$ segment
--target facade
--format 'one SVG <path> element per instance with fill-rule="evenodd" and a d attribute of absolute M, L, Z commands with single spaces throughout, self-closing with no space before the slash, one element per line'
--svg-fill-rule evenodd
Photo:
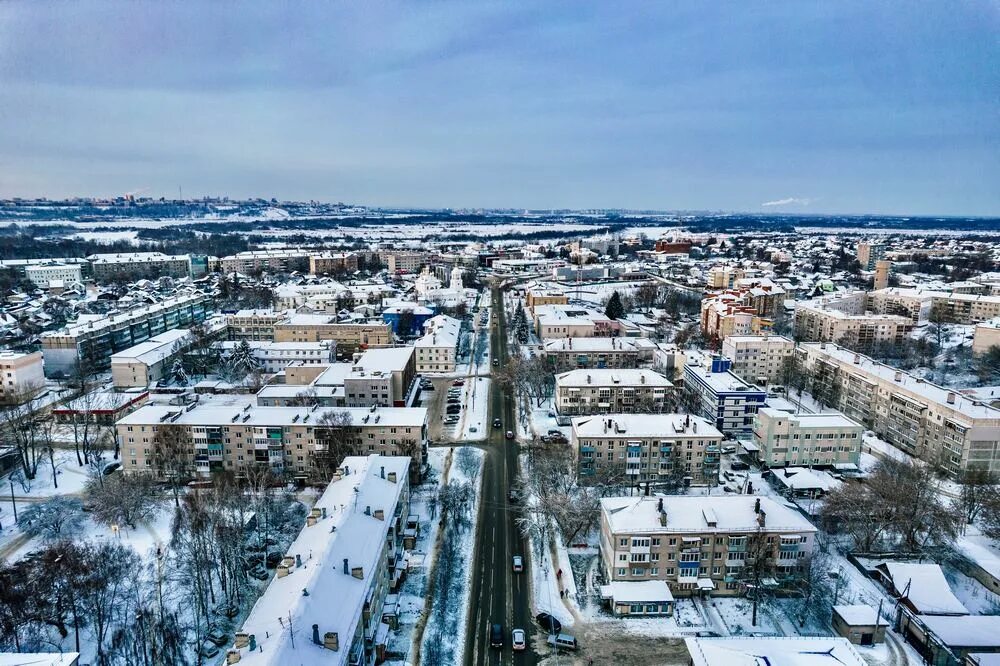
<path fill-rule="evenodd" d="M 0 351 L 0 404 L 15 404 L 27 401 L 39 393 L 45 387 L 45 379 L 43 367 L 43 357 L 40 352 L 24 353 L 8 351 Z"/>
<path fill-rule="evenodd" d="M 720 340 L 733 336 L 759 335 L 768 331 L 773 323 L 771 319 L 760 315 L 755 308 L 736 295 L 725 293 L 724 294 L 704 299 L 701 305 L 701 324 L 703 333 L 708 339 Z"/>
<path fill-rule="evenodd" d="M 95 254 L 88 257 L 94 279 L 99 282 L 122 278 L 131 280 L 144 279 L 153 279 L 164 276 L 175 277 L 189 277 L 191 273 L 191 263 L 189 255 L 168 255 L 158 252 L 137 252 L 133 253 L 121 253 Z"/>
<path fill-rule="evenodd" d="M 714 483 L 718 475 L 719 463 L 719 447 L 723 435 L 708 422 L 696 416 L 677 414 L 602 414 L 593 416 L 574 418 L 572 422 L 572 445 L 576 458 L 578 475 L 583 479 L 621 472 L 631 482 L 655 482 L 679 475 L 674 465 L 682 465 L 686 483 Z"/>
<path fill-rule="evenodd" d="M 398 589 L 406 570 L 403 539 L 409 513 L 410 487 L 408 483 L 410 459 L 406 457 L 369 455 L 347 457 L 308 515 L 306 525 L 290 545 L 274 576 L 235 635 L 234 646 L 227 652 L 226 663 L 250 666 L 284 666 L 288 664 L 374 665 L 384 659 L 389 625 L 395 623 L 394 608 L 386 604 L 386 595 Z M 297 640 L 275 623 L 280 617 L 293 617 L 300 628 Z"/>
<path fill-rule="evenodd" d="M 108 368 L 112 355 L 175 328 L 194 325 L 205 320 L 207 299 L 201 294 L 191 294 L 167 299 L 155 304 L 139 307 L 122 313 L 103 315 L 83 315 L 74 323 L 61 330 L 44 332 L 41 336 L 43 350 L 45 374 L 51 377 L 70 376 L 78 362 L 84 362 L 97 369 Z"/>
<path fill-rule="evenodd" d="M 525 306 L 533 310 L 535 306 L 544 305 L 568 305 L 568 296 L 563 292 L 552 289 L 532 288 L 526 291 L 525 298 Z"/>
<path fill-rule="evenodd" d="M 889 276 L 892 262 L 885 260 L 880 260 L 876 262 L 873 281 L 873 286 L 875 290 L 887 288 L 889 285 Z"/>
<path fill-rule="evenodd" d="M 82 284 L 83 280 L 81 264 L 45 263 L 25 267 L 25 277 L 40 288 L 48 288 L 53 281 L 61 281 L 65 287 L 75 284 Z"/>
<path fill-rule="evenodd" d="M 309 272 L 314 275 L 334 274 L 346 272 L 354 272 L 358 270 L 359 264 L 359 256 L 353 252 L 343 253 L 332 253 L 328 252 L 320 254 L 314 254 L 309 257 Z"/>
<path fill-rule="evenodd" d="M 412 394 L 416 378 L 416 355 L 413 347 L 394 347 L 367 351 L 351 364 L 349 373 L 345 376 L 344 383 L 347 407 L 368 407 L 372 405 L 402 407 L 407 405 Z"/>
<path fill-rule="evenodd" d="M 953 291 L 930 290 L 915 288 L 893 288 L 877 289 L 867 294 L 867 307 L 875 312 L 909 316 L 914 324 L 927 320 L 935 320 L 945 323 L 972 325 L 987 322 L 1000 316 L 1000 296 L 986 293 L 968 293 L 969 288 L 958 284 Z"/>
<path fill-rule="evenodd" d="M 542 350 L 555 372 L 580 368 L 637 368 L 642 355 L 638 340 L 614 337 L 588 338 L 561 337 L 544 339 Z"/>
<path fill-rule="evenodd" d="M 873 242 L 859 242 L 857 249 L 857 258 L 863 270 L 870 271 L 874 269 L 877 261 L 881 260 L 886 255 L 886 247 L 883 243 Z"/>
<path fill-rule="evenodd" d="M 724 433 L 731 436 L 748 435 L 752 432 L 754 418 L 759 408 L 766 406 L 766 392 L 747 382 L 730 371 L 731 360 L 723 358 L 711 358 L 701 354 L 693 353 L 688 356 L 683 372 L 684 390 L 689 393 L 689 399 L 699 414 Z"/>
<path fill-rule="evenodd" d="M 151 472 L 157 428 L 176 425 L 192 447 L 191 462 L 196 473 L 202 476 L 224 470 L 239 474 L 249 466 L 266 466 L 276 475 L 302 479 L 309 475 L 312 462 L 326 450 L 324 442 L 336 428 L 318 423 L 324 411 L 309 407 L 257 407 L 252 397 L 226 396 L 227 399 L 204 400 L 191 407 L 168 405 L 146 405 L 118 421 L 115 427 L 121 451 L 123 468 L 127 472 Z M 413 460 L 411 475 L 423 468 L 426 455 L 426 408 L 344 408 L 336 411 L 348 414 L 352 448 L 351 455 L 409 455 Z"/>
<path fill-rule="evenodd" d="M 233 273 L 278 272 L 305 272 L 310 270 L 310 258 L 313 251 L 308 249 L 295 248 L 291 249 L 278 249 L 240 252 L 220 259 L 220 267 L 222 272 L 226 274 Z"/>
<path fill-rule="evenodd" d="M 839 413 L 794 414 L 771 408 L 760 408 L 754 420 L 753 436 L 754 442 L 759 448 L 759 461 L 771 468 L 786 465 L 814 465 L 831 466 L 839 464 L 858 464 L 864 427 Z"/>
<path fill-rule="evenodd" d="M 885 631 L 889 622 L 879 616 L 877 610 L 873 607 L 865 604 L 835 605 L 832 612 L 832 625 L 835 632 L 842 637 L 857 645 L 869 646 L 885 642 Z"/>
<path fill-rule="evenodd" d="M 702 594 L 737 595 L 746 593 L 740 574 L 749 557 L 768 557 L 779 585 L 813 549 L 816 530 L 801 514 L 768 498 L 743 495 L 691 496 L 671 495 L 663 497 L 617 497 L 601 499 L 600 561 L 606 581 L 632 581 L 665 580 L 675 597 Z"/>
<path fill-rule="evenodd" d="M 290 314 L 285 311 L 278 311 L 267 309 L 245 309 L 226 316 L 226 320 L 228 329 L 227 336 L 229 340 L 266 341 L 274 340 L 275 335 L 274 328 L 277 323 L 287 318 Z"/>
<path fill-rule="evenodd" d="M 391 344 L 393 340 L 392 330 L 387 323 L 338 323 L 332 315 L 292 314 L 273 325 L 274 342 L 314 342 L 326 340 L 332 340 L 336 342 L 339 355 L 344 356 L 372 347 L 379 347 Z"/>
<path fill-rule="evenodd" d="M 985 354 L 992 348 L 1000 345 L 1000 318 L 975 325 L 972 347 L 972 353 L 977 356 Z"/>
<path fill-rule="evenodd" d="M 748 381 L 760 384 L 771 384 L 779 382 L 785 361 L 793 352 L 796 343 L 786 337 L 774 335 L 764 335 L 760 336 L 730 336 L 723 339 L 721 353 L 732 361 L 732 371 Z"/>
<path fill-rule="evenodd" d="M 390 274 L 409 273 L 418 273 L 423 265 L 429 262 L 430 256 L 423 252 L 403 251 L 398 252 L 380 253 L 380 258 L 386 265 Z"/>
<path fill-rule="evenodd" d="M 456 370 L 458 346 L 461 334 L 461 321 L 445 315 L 437 315 L 424 323 L 424 335 L 413 343 L 416 355 L 416 371 L 422 373 L 452 373 Z"/>
<path fill-rule="evenodd" d="M 821 297 L 797 304 L 795 312 L 795 330 L 799 340 L 835 342 L 861 348 L 868 348 L 880 344 L 900 345 L 913 327 L 913 322 L 909 317 L 892 314 L 880 314 L 869 312 L 866 307 L 867 299 L 865 292 L 860 291 Z"/>
<path fill-rule="evenodd" d="M 140 387 L 144 388 L 161 379 L 170 372 L 174 359 L 191 345 L 192 337 L 188 329 L 172 329 L 122 351 L 111 355 L 112 378 L 116 389 Z"/>
<path fill-rule="evenodd" d="M 560 415 L 580 415 L 604 413 L 659 413 L 670 407 L 673 399 L 674 385 L 662 375 L 649 369 L 584 369 L 565 372 L 555 376 L 555 407 Z"/>
<path fill-rule="evenodd" d="M 1000 474 L 1000 411 L 978 400 L 939 386 L 830 343 L 808 343 L 799 346 L 805 368 L 814 377 L 819 389 L 835 397 L 834 404 L 842 413 L 909 455 L 938 464 L 953 475 L 974 467 Z"/>

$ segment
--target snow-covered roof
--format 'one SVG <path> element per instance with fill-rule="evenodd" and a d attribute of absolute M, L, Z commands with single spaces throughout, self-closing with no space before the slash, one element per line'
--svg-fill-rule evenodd
<path fill-rule="evenodd" d="M 722 439 L 723 434 L 706 420 L 700 417 L 686 414 L 642 414 L 625 413 L 621 414 L 606 414 L 573 418 L 572 425 L 574 436 L 581 438 L 597 437 L 614 438 L 640 438 L 659 437 L 665 439 L 693 437 Z"/>
<path fill-rule="evenodd" d="M 632 603 L 660 603 L 674 601 L 673 596 L 666 581 L 651 581 L 613 581 L 606 585 L 601 586 L 601 596 L 606 599 L 612 599 L 613 603 L 627 604 Z"/>
<path fill-rule="evenodd" d="M 351 365 L 356 368 L 362 368 L 364 372 L 393 372 L 402 371 L 410 361 L 414 354 L 414 347 L 377 348 L 366 351 Z"/>
<path fill-rule="evenodd" d="M 544 349 L 547 353 L 564 352 L 590 352 L 619 351 L 632 352 L 638 349 L 635 339 L 608 337 L 567 337 L 563 338 L 545 338 L 544 343 Z"/>
<path fill-rule="evenodd" d="M 241 649 L 241 664 L 252 666 L 266 664 L 299 666 L 345 664 L 374 578 L 385 575 L 385 563 L 381 557 L 407 478 L 409 457 L 372 455 L 367 457 L 355 456 L 345 458 L 340 468 L 351 472 L 329 485 L 314 507 L 326 512 L 314 525 L 305 527 L 285 552 L 287 556 L 301 558 L 302 566 L 292 566 L 288 576 L 274 578 L 257 601 L 243 625 L 242 632 L 256 636 L 258 650 Z M 339 649 L 334 651 L 312 642 L 311 627 L 319 624 L 320 641 L 328 631 L 338 633 Z M 351 574 L 359 566 L 362 570 L 361 579 Z M 384 519 L 374 517 L 377 510 L 384 511 Z M 396 475 L 396 483 L 387 478 L 393 471 Z M 290 636 L 289 622 L 297 637 Z"/>
<path fill-rule="evenodd" d="M 690 656 L 692 666 L 868 666 L 866 662 L 846 638 L 686 638 L 685 642 Z"/>
<path fill-rule="evenodd" d="M 888 573 L 896 592 L 908 600 L 920 614 L 968 615 L 968 610 L 953 593 L 939 565 L 931 563 L 886 562 L 881 565 Z"/>
<path fill-rule="evenodd" d="M 761 407 L 757 413 L 773 418 L 784 418 L 799 428 L 856 428 L 860 431 L 864 430 L 862 426 L 839 412 L 830 412 L 809 414 L 803 413 L 795 414 L 771 407 Z"/>
<path fill-rule="evenodd" d="M 190 331 L 186 329 L 171 329 L 111 356 L 111 363 L 141 362 L 147 365 L 152 365 L 165 359 L 173 354 L 178 343 L 183 345 L 185 340 L 190 337 Z"/>
<path fill-rule="evenodd" d="M 775 479 L 785 487 L 795 490 L 804 490 L 817 489 L 827 492 L 839 487 L 842 483 L 826 473 L 802 467 L 789 467 L 787 468 L 775 468 L 771 470 Z"/>
<path fill-rule="evenodd" d="M 848 624 L 854 626 L 863 625 L 875 625 L 877 620 L 881 624 L 887 625 L 889 623 L 878 618 L 878 612 L 874 607 L 864 604 L 855 604 L 851 605 L 840 605 L 834 606 L 833 610 Z"/>
<path fill-rule="evenodd" d="M 760 508 L 765 514 L 765 529 L 769 532 L 815 532 L 816 528 L 796 510 L 782 505 L 769 498 L 746 495 L 736 496 L 713 496 L 618 497 L 601 499 L 601 508 L 613 533 L 717 532 L 752 531 L 758 528 L 758 515 L 755 510 L 756 501 L 760 500 Z M 661 502 L 666 518 L 666 525 L 661 525 L 660 512 Z"/>
<path fill-rule="evenodd" d="M 946 645 L 953 648 L 1000 648 L 1000 616 L 975 615 L 957 616 L 927 615 L 919 615 L 917 619 L 921 622 Z"/>
<path fill-rule="evenodd" d="M 78 663 L 80 653 L 72 652 L 64 653 L 0 653 L 0 666 L 73 666 Z"/>
<path fill-rule="evenodd" d="M 577 369 L 558 374 L 555 378 L 557 386 L 561 387 L 594 386 L 631 386 L 670 387 L 674 385 L 662 375 L 650 369 L 619 369 Z"/>

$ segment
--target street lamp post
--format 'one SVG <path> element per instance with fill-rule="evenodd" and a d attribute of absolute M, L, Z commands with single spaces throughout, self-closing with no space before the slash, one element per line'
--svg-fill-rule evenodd
<path fill-rule="evenodd" d="M 18 519 L 17 516 L 16 501 L 15 501 L 13 481 L 14 480 L 10 479 L 11 500 L 13 509 L 15 525 Z"/>

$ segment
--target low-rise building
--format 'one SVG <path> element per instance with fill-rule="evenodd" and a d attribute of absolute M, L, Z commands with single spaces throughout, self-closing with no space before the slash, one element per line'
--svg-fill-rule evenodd
<path fill-rule="evenodd" d="M 673 401 L 674 385 L 656 371 L 645 369 L 583 369 L 569 371 L 555 375 L 555 406 L 558 413 L 565 415 L 580 415 L 602 413 L 658 413 L 667 410 Z"/>
<path fill-rule="evenodd" d="M 48 288 L 53 281 L 61 281 L 64 286 L 68 286 L 83 283 L 81 264 L 47 263 L 43 263 L 25 267 L 25 277 L 40 288 Z"/>
<path fill-rule="evenodd" d="M 696 416 L 680 414 L 602 414 L 593 416 L 573 418 L 572 423 L 572 446 L 576 459 L 578 475 L 583 479 L 622 475 L 632 483 L 647 482 L 654 483 L 669 478 L 677 478 L 682 470 L 685 483 L 713 483 L 717 478 L 719 466 L 719 446 L 724 436 L 707 421 Z"/>
<path fill-rule="evenodd" d="M 95 280 L 101 282 L 118 279 L 135 280 L 144 278 L 153 279 L 164 276 L 175 277 L 189 277 L 191 273 L 191 259 L 189 255 L 169 255 L 159 252 L 135 252 L 131 253 L 111 253 L 95 254 L 87 257 Z"/>
<path fill-rule="evenodd" d="M 461 321 L 445 315 L 436 315 L 424 323 L 424 335 L 414 342 L 414 347 L 416 354 L 416 367 L 418 373 L 452 373 L 456 370 L 458 346 L 461 338 Z"/>
<path fill-rule="evenodd" d="M 752 335 L 759 335 L 768 331 L 773 324 L 772 319 L 761 315 L 741 297 L 728 293 L 704 299 L 701 306 L 701 324 L 703 333 L 708 339 L 722 340 L 729 336 Z"/>
<path fill-rule="evenodd" d="M 23 353 L 4 350 L 0 352 L 0 404 L 16 404 L 26 402 L 41 392 L 45 385 L 45 379 L 43 367 L 43 355 L 39 352 Z"/>
<path fill-rule="evenodd" d="M 790 357 L 796 344 L 788 338 L 776 335 L 748 336 L 734 336 L 725 337 L 722 343 L 721 354 L 732 361 L 732 371 L 747 381 L 763 385 L 779 382 L 786 359 Z"/>
<path fill-rule="evenodd" d="M 840 637 L 825 638 L 749 637 L 704 638 L 685 638 L 686 646 L 690 657 L 688 666 L 807 666 L 867 666 L 868 662 L 855 650 L 847 639 Z"/>
<path fill-rule="evenodd" d="M 1000 474 L 1000 411 L 977 399 L 940 386 L 831 343 L 806 343 L 799 346 L 798 350 L 818 392 L 824 393 L 838 410 L 907 454 L 939 465 L 954 476 L 966 469 L 981 469 Z"/>
<path fill-rule="evenodd" d="M 766 405 L 767 393 L 731 372 L 731 361 L 726 358 L 708 356 L 694 352 L 687 356 L 683 372 L 684 390 L 689 393 L 689 399 L 698 414 L 707 419 L 728 436 L 749 435 L 753 430 L 754 417 L 759 409 Z"/>
<path fill-rule="evenodd" d="M 266 341 L 273 341 L 275 336 L 274 328 L 276 324 L 288 318 L 291 313 L 287 311 L 266 309 L 244 309 L 232 314 L 225 315 L 228 328 L 227 336 L 229 340 Z"/>
<path fill-rule="evenodd" d="M 562 291 L 550 288 L 535 287 L 527 290 L 525 296 L 525 306 L 533 310 L 536 306 L 547 305 L 568 305 L 568 296 Z"/>
<path fill-rule="evenodd" d="M 315 463 L 326 455 L 333 436 L 342 437 L 346 428 L 350 455 L 409 455 L 413 460 L 411 475 L 423 469 L 426 453 L 426 428 L 427 410 L 423 408 L 343 408 L 332 411 L 344 414 L 344 423 L 325 424 L 322 417 L 330 410 L 304 406 L 288 407 L 259 407 L 252 396 L 224 396 L 200 401 L 187 406 L 148 404 L 119 420 L 115 425 L 124 471 L 155 472 L 153 461 L 157 431 L 163 427 L 177 427 L 181 437 L 191 444 L 191 463 L 195 473 L 206 476 L 222 470 L 240 474 L 251 466 L 265 466 L 275 474 L 289 478 L 305 479 L 313 472 Z"/>
<path fill-rule="evenodd" d="M 600 561 L 605 581 L 666 581 L 674 597 L 701 594 L 739 595 L 746 592 L 742 571 L 748 559 L 762 559 L 754 564 L 766 570 L 779 586 L 813 550 L 816 528 L 798 512 L 768 498 L 745 495 L 691 496 L 670 495 L 662 497 L 615 497 L 601 499 L 600 538 Z"/>
<path fill-rule="evenodd" d="M 336 343 L 330 340 L 317 342 L 285 342 L 261 341 L 231 341 L 216 342 L 216 346 L 226 358 L 243 342 L 247 342 L 252 356 L 260 370 L 266 373 L 277 373 L 294 364 L 302 366 L 317 365 L 327 365 L 336 361 Z"/>
<path fill-rule="evenodd" d="M 535 307 L 533 313 L 535 331 L 539 338 L 588 337 L 614 336 L 617 326 L 601 312 L 589 308 L 567 305 L 541 305 Z"/>
<path fill-rule="evenodd" d="M 336 341 L 338 355 L 343 357 L 373 347 L 382 347 L 391 344 L 393 340 L 391 327 L 384 323 L 339 323 L 333 315 L 299 314 L 291 314 L 273 325 L 274 342 L 314 342 L 326 340 Z"/>
<path fill-rule="evenodd" d="M 837 634 L 848 640 L 853 644 L 869 646 L 885 642 L 885 632 L 889 624 L 887 620 L 880 617 L 876 608 L 866 604 L 834 605 L 832 615 L 832 625 Z"/>
<path fill-rule="evenodd" d="M 974 334 L 972 346 L 972 351 L 973 355 L 980 356 L 986 354 L 994 347 L 1000 346 L 1000 318 L 978 324 L 974 327 Z"/>
<path fill-rule="evenodd" d="M 385 604 L 388 593 L 397 589 L 405 572 L 403 537 L 409 512 L 410 490 L 407 457 L 369 455 L 346 457 L 334 477 L 311 510 L 305 526 L 287 550 L 274 576 L 248 615 L 227 654 L 227 664 L 246 666 L 283 666 L 290 664 L 372 665 L 384 659 L 390 623 L 394 623 L 394 610 Z M 297 637 L 292 634 L 292 624 L 282 624 L 282 618 L 294 618 Z"/>
<path fill-rule="evenodd" d="M 760 462 L 770 467 L 786 465 L 815 465 L 832 466 L 840 464 L 855 464 L 859 462 L 864 427 L 838 412 L 813 414 L 793 414 L 773 408 L 765 407 L 758 410 L 753 423 L 753 441 L 759 449 L 758 455 Z"/>
<path fill-rule="evenodd" d="M 111 359 L 112 380 L 116 389 L 140 387 L 144 388 L 168 375 L 175 359 L 192 345 L 193 337 L 188 329 L 172 329 L 122 351 L 112 354 Z"/>
<path fill-rule="evenodd" d="M 542 350 L 555 372 L 580 368 L 636 368 L 645 356 L 652 357 L 655 346 L 646 352 L 645 340 L 639 339 L 612 337 L 560 337 L 544 339 Z"/>

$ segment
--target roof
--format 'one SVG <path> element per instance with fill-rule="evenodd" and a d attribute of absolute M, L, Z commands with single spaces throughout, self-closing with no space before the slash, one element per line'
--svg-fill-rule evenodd
<path fill-rule="evenodd" d="M 666 439 L 682 437 L 723 438 L 722 433 L 706 420 L 700 417 L 686 414 L 606 414 L 573 418 L 572 423 L 573 432 L 575 437 L 642 438 L 661 438 Z"/>
<path fill-rule="evenodd" d="M 598 352 L 605 351 L 634 352 L 638 350 L 634 339 L 610 337 L 566 337 L 564 338 L 544 338 L 544 349 L 546 353 L 565 352 Z"/>
<path fill-rule="evenodd" d="M 833 610 L 849 625 L 874 625 L 878 622 L 888 625 L 889 623 L 878 618 L 878 612 L 874 607 L 864 604 L 855 604 L 853 605 L 842 605 L 834 606 Z"/>
<path fill-rule="evenodd" d="M 380 559 L 395 512 L 407 480 L 409 457 L 372 455 L 345 457 L 341 469 L 351 472 L 329 484 L 314 508 L 326 511 L 326 518 L 320 517 L 315 525 L 304 527 L 285 554 L 302 558 L 302 566 L 294 566 L 288 576 L 273 579 L 255 604 L 241 630 L 257 637 L 258 651 L 241 650 L 241 664 L 310 665 L 347 663 L 351 645 L 374 577 L 385 575 Z M 340 649 L 334 652 L 311 642 L 310 627 L 318 623 L 321 640 L 326 631 L 338 633 Z M 346 558 L 349 572 L 357 567 L 363 568 L 363 579 L 344 572 L 343 563 Z M 289 634 L 287 622 L 299 627 L 297 643 Z M 378 509 L 384 510 L 384 520 L 373 516 Z M 397 482 L 387 480 L 390 472 L 396 472 Z"/>
<path fill-rule="evenodd" d="M 787 468 L 775 468 L 771 470 L 775 479 L 785 487 L 795 490 L 819 489 L 825 491 L 830 491 L 840 486 L 841 482 L 826 473 L 802 467 L 789 467 Z"/>
<path fill-rule="evenodd" d="M 557 386 L 563 387 L 586 386 L 590 385 L 599 386 L 611 385 L 632 386 L 670 387 L 674 385 L 662 375 L 650 369 L 576 369 L 559 374 L 555 377 Z"/>
<path fill-rule="evenodd" d="M 984 648 L 1000 648 L 1000 616 L 974 615 L 958 616 L 920 615 L 916 617 L 947 646 L 955 648 L 961 647 Z"/>
<path fill-rule="evenodd" d="M 864 427 L 839 412 L 829 412 L 813 414 L 800 413 L 794 414 L 770 407 L 761 407 L 757 413 L 772 418 L 784 418 L 800 428 L 857 428 L 860 432 Z"/>
<path fill-rule="evenodd" d="M 111 356 L 111 363 L 136 361 L 151 365 L 168 358 L 175 352 L 175 346 L 180 342 L 183 346 L 183 341 L 190 337 L 190 331 L 186 329 L 171 329 Z"/>
<path fill-rule="evenodd" d="M 415 353 L 414 347 L 406 346 L 404 347 L 392 347 L 371 349 L 366 351 L 353 363 L 351 367 L 360 367 L 366 372 L 374 372 L 378 371 L 389 372 L 402 371 L 406 366 Z"/>
<path fill-rule="evenodd" d="M 868 666 L 866 662 L 846 638 L 685 638 L 692 666 Z"/>
<path fill-rule="evenodd" d="M 816 528 L 796 510 L 779 504 L 770 498 L 747 495 L 733 496 L 711 496 L 619 497 L 601 499 L 601 508 L 613 533 L 720 532 L 757 530 L 758 524 L 758 515 L 755 511 L 755 504 L 759 499 L 761 510 L 765 512 L 765 525 L 768 532 L 815 532 Z M 666 525 L 661 527 L 659 507 L 661 502 L 666 516 Z M 715 526 L 709 526 L 708 521 L 715 522 Z"/>
<path fill-rule="evenodd" d="M 75 652 L 67 652 L 65 653 L 0 653 L 0 666 L 70 666 L 77 663 L 80 655 Z"/>
<path fill-rule="evenodd" d="M 612 599 L 614 603 L 645 603 L 673 601 L 673 596 L 666 581 L 613 581 L 606 585 L 601 586 L 601 597 Z"/>
<path fill-rule="evenodd" d="M 968 610 L 953 593 L 939 565 L 930 563 L 884 562 L 880 567 L 886 570 L 897 593 L 908 600 L 919 613 L 926 614 L 968 615 Z"/>

